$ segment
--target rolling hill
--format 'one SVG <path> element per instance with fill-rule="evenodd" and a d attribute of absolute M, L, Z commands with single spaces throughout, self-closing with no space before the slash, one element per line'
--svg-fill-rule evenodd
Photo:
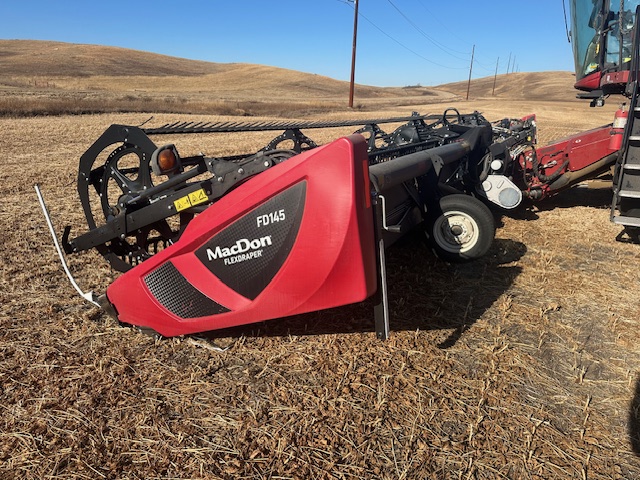
<path fill-rule="evenodd" d="M 322 97 L 340 95 L 348 90 L 348 82 L 335 80 L 328 77 L 268 66 L 238 63 L 217 63 L 191 60 L 146 52 L 115 47 L 73 44 L 47 41 L 17 40 L 0 40 L 0 85 L 9 86 L 19 78 L 39 77 L 52 79 L 59 87 L 72 86 L 90 88 L 107 87 L 115 89 L 145 89 L 153 91 L 171 90 L 175 91 L 196 92 L 203 90 L 234 92 L 259 88 L 262 94 L 276 93 L 299 96 L 307 95 Z M 371 96 L 397 95 L 405 89 L 359 86 L 361 92 Z"/>
<path fill-rule="evenodd" d="M 146 52 L 115 47 L 28 40 L 0 40 L 0 114 L 77 113 L 90 113 L 102 111 L 180 111 L 252 115 L 264 113 L 261 107 L 266 105 L 270 113 L 293 112 L 299 115 L 316 112 L 344 109 L 349 93 L 349 83 L 324 76 L 269 66 L 243 63 L 217 63 L 191 60 Z M 474 98 L 498 98 L 540 101 L 555 100 L 569 101 L 575 98 L 573 75 L 569 72 L 540 72 L 536 73 L 515 73 L 471 80 L 470 96 Z M 368 110 L 394 105 L 442 103 L 466 98 L 468 83 L 464 81 L 434 86 L 378 87 L 357 84 L 355 90 L 357 109 Z"/>
<path fill-rule="evenodd" d="M 198 92 L 204 90 L 220 92 L 224 96 L 258 89 L 263 93 L 302 97 L 332 97 L 344 95 L 348 90 L 349 83 L 328 77 L 269 66 L 240 63 L 218 63 L 199 61 L 116 47 L 32 40 L 0 40 L 0 88 L 16 87 L 16 84 L 35 85 L 37 78 L 43 86 L 45 78 L 60 88 L 96 89 L 108 87 L 119 90 L 137 90 Z M 573 93 L 573 75 L 569 72 L 543 72 L 539 73 L 517 73 L 497 76 L 495 95 L 514 97 L 546 97 L 559 95 L 565 99 Z M 466 94 L 467 81 L 430 87 L 380 87 L 357 85 L 359 95 L 367 97 L 432 95 L 437 96 L 447 92 L 462 96 Z M 494 77 L 472 79 L 472 91 L 475 96 L 488 96 L 494 93 Z"/>

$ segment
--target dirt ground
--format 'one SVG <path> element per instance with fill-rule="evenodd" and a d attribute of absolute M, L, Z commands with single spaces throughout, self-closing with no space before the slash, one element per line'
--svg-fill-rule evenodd
<path fill-rule="evenodd" d="M 451 266 L 437 259 L 416 236 L 388 250 L 392 334 L 388 342 L 375 339 L 371 302 L 257 324 L 243 329 L 211 333 L 207 338 L 154 339 L 122 326 L 78 297 L 64 276 L 32 187 L 40 184 L 59 234 L 67 223 L 78 233 L 85 227 L 75 189 L 78 158 L 111 123 L 140 124 L 148 115 L 96 115 L 58 118 L 0 119 L 0 163 L 5 175 L 0 184 L 0 223 L 3 227 L 3 245 L 0 251 L 0 477 L 8 479 L 118 478 L 291 479 L 359 478 L 404 479 L 640 479 L 640 358 L 635 325 L 640 313 L 640 246 L 615 241 L 620 228 L 609 221 L 610 188 L 598 184 L 584 185 L 500 219 L 496 240 L 487 257 L 469 264 Z M 578 102 L 499 102 L 481 99 L 456 105 L 461 111 L 482 110 L 489 120 L 537 112 L 541 143 L 611 121 L 614 105 L 597 112 Z M 201 150 L 211 155 L 261 147 L 266 139 L 214 135 L 175 139 L 182 153 Z M 102 292 L 116 276 L 98 255 L 91 253 L 68 259 L 83 288 Z M 362 115 L 368 117 L 440 111 L 442 106 L 418 105 Z M 159 115 L 152 121 L 186 120 Z M 210 348 L 213 344 L 230 348 L 222 353 Z"/>

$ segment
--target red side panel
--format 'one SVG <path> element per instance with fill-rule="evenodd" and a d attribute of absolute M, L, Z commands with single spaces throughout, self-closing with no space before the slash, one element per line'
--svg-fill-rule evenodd
<path fill-rule="evenodd" d="M 540 164 L 545 165 L 555 161 L 556 168 L 550 167 L 545 170 L 545 175 L 551 175 L 558 169 L 562 167 L 564 161 L 569 160 L 567 167 L 568 171 L 578 171 L 590 166 L 605 157 L 615 152 L 610 147 L 611 132 L 612 126 L 608 125 L 576 134 L 553 143 L 537 149 L 537 154 Z"/>
<path fill-rule="evenodd" d="M 589 92 L 592 91 L 597 90 L 602 87 L 609 87 L 609 94 L 611 91 L 611 87 L 614 86 L 622 92 L 628 81 L 630 72 L 626 69 L 621 71 L 603 73 L 600 70 L 585 76 L 574 84 L 575 89 Z"/>
<path fill-rule="evenodd" d="M 361 301 L 374 293 L 376 288 L 376 269 L 373 220 L 369 194 L 366 144 L 362 136 L 353 135 L 294 157 L 249 180 L 225 196 L 194 219 L 176 243 L 120 277 L 108 288 L 107 295 L 122 322 L 151 328 L 166 337 L 218 329 L 338 306 Z"/>
<path fill-rule="evenodd" d="M 584 77 L 578 81 L 574 84 L 574 88 L 578 90 L 587 91 L 591 91 L 596 90 L 600 88 L 600 84 L 601 72 L 597 71 Z"/>
<path fill-rule="evenodd" d="M 614 85 L 626 86 L 628 82 L 630 73 L 629 70 L 623 70 L 621 71 L 613 72 L 609 72 L 603 75 L 600 83 L 601 86 Z"/>

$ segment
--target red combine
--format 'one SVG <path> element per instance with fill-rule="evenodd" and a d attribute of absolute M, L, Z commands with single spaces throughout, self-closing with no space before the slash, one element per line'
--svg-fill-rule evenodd
<path fill-rule="evenodd" d="M 113 124 L 80 158 L 77 190 L 89 230 L 73 239 L 67 226 L 59 244 L 38 188 L 36 189 L 67 273 L 82 296 L 111 312 L 120 322 L 169 336 L 213 330 L 359 302 L 375 294 L 378 300 L 375 310 L 377 336 L 387 338 L 389 331 L 384 249 L 408 233 L 422 228 L 435 252 L 446 261 L 470 261 L 487 253 L 496 232 L 491 208 L 501 211 L 517 208 L 525 197 L 538 201 L 616 166 L 612 220 L 625 226 L 625 233 L 637 240 L 640 217 L 640 132 L 636 132 L 638 49 L 635 2 L 572 1 L 573 37 L 578 90 L 595 105 L 602 105 L 607 95 L 622 94 L 631 99 L 629 108 L 621 107 L 614 123 L 536 149 L 536 116 L 488 122 L 480 113 L 462 114 L 450 108 L 441 115 L 339 122 L 178 123 L 149 128 Z M 260 151 L 226 157 L 181 156 L 175 144 L 158 146 L 150 139 L 155 135 L 186 135 L 204 133 L 282 131 Z M 81 291 L 67 270 L 64 256 L 96 248 L 121 276 L 99 297 Z M 302 131 L 339 126 L 358 127 L 353 134 L 320 147 Z M 380 126 L 386 124 L 401 124 L 387 134 Z"/>
<path fill-rule="evenodd" d="M 618 238 L 640 243 L 640 135 L 639 108 L 638 103 L 639 34 L 637 22 L 639 0 L 571 0 L 571 38 L 573 46 L 576 79 L 575 88 L 581 92 L 577 96 L 591 101 L 591 107 L 604 106 L 605 99 L 612 95 L 621 96 L 626 100 L 615 114 L 613 123 L 565 139 L 539 149 L 533 154 L 525 169 L 533 171 L 533 180 L 526 182 L 528 196 L 535 199 L 549 195 L 607 171 L 615 165 L 613 180 L 614 196 L 611 209 L 611 220 L 624 227 Z"/>
<path fill-rule="evenodd" d="M 592 107 L 603 106 L 607 98 L 613 95 L 622 98 L 624 102 L 616 112 L 612 123 L 570 136 L 543 147 L 531 148 L 499 171 L 516 183 L 525 196 L 535 201 L 551 196 L 576 184 L 596 177 L 615 167 L 613 178 L 614 195 L 610 220 L 625 227 L 617 238 L 640 243 L 640 122 L 636 122 L 640 116 L 638 103 L 639 34 L 636 23 L 639 0 L 571 0 L 571 38 L 573 46 L 576 79 L 575 88 L 580 91 L 578 98 L 589 100 Z"/>

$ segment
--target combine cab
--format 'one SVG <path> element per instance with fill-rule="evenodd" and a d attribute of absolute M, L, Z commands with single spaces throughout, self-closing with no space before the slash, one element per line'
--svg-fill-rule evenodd
<path fill-rule="evenodd" d="M 579 97 L 592 99 L 595 105 L 601 102 L 607 94 L 623 94 L 630 75 L 633 44 L 633 30 L 636 8 L 640 2 L 627 0 L 571 0 L 571 38 L 573 46 L 576 80 L 575 88 L 583 92 Z"/>

